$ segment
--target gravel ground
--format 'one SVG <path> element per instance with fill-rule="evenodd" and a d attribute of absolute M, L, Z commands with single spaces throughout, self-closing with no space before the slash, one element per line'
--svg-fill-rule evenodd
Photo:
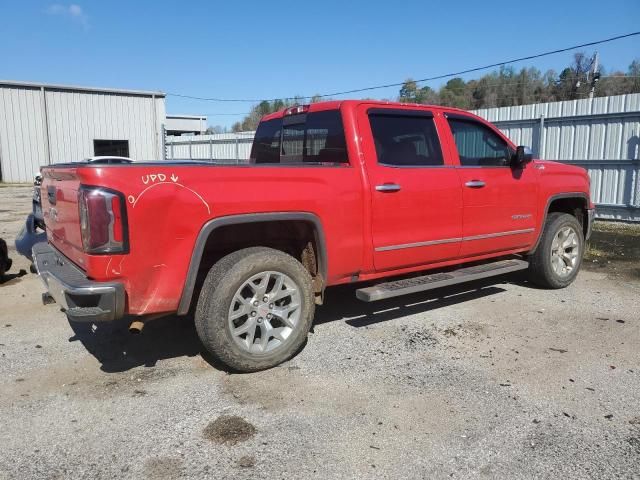
<path fill-rule="evenodd" d="M 353 287 L 331 289 L 304 350 L 286 365 L 256 374 L 228 375 L 201 353 L 192 320 L 170 317 L 150 323 L 141 336 L 130 336 L 122 325 L 72 326 L 56 306 L 40 304 L 41 282 L 28 271 L 28 262 L 10 250 L 15 265 L 0 290 L 0 478 L 389 478 L 640 478 L 640 373 L 639 278 L 611 273 L 603 267 L 581 272 L 575 283 L 561 292 L 535 289 L 520 275 L 371 304 L 356 301 Z M 29 187 L 0 187 L 0 236 L 11 244 L 31 204 Z"/>

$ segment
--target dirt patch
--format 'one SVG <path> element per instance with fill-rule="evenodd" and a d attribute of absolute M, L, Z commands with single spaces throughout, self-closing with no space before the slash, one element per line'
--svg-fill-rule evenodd
<path fill-rule="evenodd" d="M 256 463 L 256 459 L 254 456 L 250 455 L 245 455 L 238 460 L 238 466 L 242 468 L 250 468 L 254 467 Z"/>
<path fill-rule="evenodd" d="M 246 441 L 253 437 L 256 432 L 255 426 L 238 416 L 233 416 L 223 415 L 212 422 L 204 429 L 203 433 L 204 437 L 216 443 L 231 445 Z"/>
<path fill-rule="evenodd" d="M 145 463 L 145 468 L 146 478 L 153 479 L 174 479 L 179 477 L 182 475 L 183 463 L 184 463 L 182 459 L 174 457 L 159 457 L 148 459 Z"/>
<path fill-rule="evenodd" d="M 420 349 L 423 347 L 434 347 L 438 342 L 437 338 L 435 338 L 429 329 L 423 328 L 413 330 L 403 327 L 401 330 L 405 333 L 406 337 L 404 339 L 405 347 L 409 349 Z"/>
<path fill-rule="evenodd" d="M 589 270 L 606 273 L 611 276 L 631 277 L 636 279 L 640 278 L 640 225 L 603 222 L 596 222 L 583 263 L 584 267 Z"/>

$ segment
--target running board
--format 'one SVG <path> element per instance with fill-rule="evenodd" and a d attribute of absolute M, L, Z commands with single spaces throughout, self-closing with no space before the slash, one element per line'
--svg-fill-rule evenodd
<path fill-rule="evenodd" d="M 527 261 L 516 259 L 510 259 L 466 267 L 451 272 L 438 273 L 388 282 L 356 290 L 356 298 L 366 302 L 370 302 L 394 297 L 438 288 L 490 277 L 525 269 L 529 266 Z"/>

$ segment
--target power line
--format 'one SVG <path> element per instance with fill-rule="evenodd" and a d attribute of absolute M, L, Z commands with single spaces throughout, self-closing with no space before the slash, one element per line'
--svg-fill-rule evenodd
<path fill-rule="evenodd" d="M 415 80 L 416 83 L 420 83 L 452 77 L 506 65 L 509 64 L 543 57 L 591 46 L 597 45 L 635 36 L 640 35 L 640 31 L 629 33 L 608 38 L 554 50 L 517 58 L 482 66 L 445 74 Z M 165 95 L 202 101 L 223 102 L 239 102 L 256 103 L 264 101 L 268 101 L 272 102 L 278 100 L 324 98 L 394 87 L 402 86 L 405 82 L 397 82 L 388 84 L 368 87 L 310 96 L 301 96 L 266 99 L 233 99 L 210 97 L 201 97 L 169 92 Z"/>
<path fill-rule="evenodd" d="M 526 92 L 527 96 L 544 96 L 546 92 L 540 92 L 536 90 L 541 87 L 545 89 L 548 85 L 544 83 L 543 79 L 537 79 L 535 83 L 530 83 L 530 80 L 519 81 L 513 81 L 509 80 L 502 82 L 492 82 L 480 83 L 480 81 L 476 80 L 478 87 L 490 87 L 503 86 L 522 85 L 524 84 L 531 85 L 532 89 L 531 91 Z M 199 113 L 200 115 L 212 117 L 219 116 L 245 116 L 256 112 L 238 112 L 234 113 L 226 112 L 224 113 Z M 640 78 L 640 75 L 626 75 L 609 75 L 600 77 L 599 81 L 610 79 L 633 79 Z M 467 84 L 459 87 L 449 88 L 450 91 L 465 93 L 468 86 L 468 81 Z M 510 98 L 516 99 L 522 97 L 522 91 L 520 94 L 505 95 L 501 95 L 497 98 L 503 99 Z M 488 92 L 492 94 L 496 92 Z M 551 101 L 558 101 L 556 100 L 548 100 Z"/>
<path fill-rule="evenodd" d="M 248 115 L 252 112 L 241 112 L 237 113 L 203 113 L 199 115 L 208 116 L 235 116 L 244 115 Z"/>

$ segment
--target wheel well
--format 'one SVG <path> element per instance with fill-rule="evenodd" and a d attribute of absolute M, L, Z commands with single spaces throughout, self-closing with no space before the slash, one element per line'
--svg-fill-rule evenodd
<path fill-rule="evenodd" d="M 258 246 L 274 248 L 290 255 L 299 260 L 311 275 L 315 292 L 321 295 L 325 280 L 322 274 L 322 261 L 318 233 L 314 224 L 303 220 L 276 220 L 234 224 L 221 226 L 212 231 L 205 244 L 198 271 L 198 279 L 195 292 L 198 292 L 207 273 L 214 264 L 223 257 L 241 249 Z"/>
<path fill-rule="evenodd" d="M 556 212 L 560 212 L 569 214 L 577 218 L 581 225 L 583 230 L 583 233 L 586 237 L 588 226 L 588 207 L 586 199 L 581 197 L 569 197 L 565 198 L 559 198 L 552 201 L 549 206 L 547 213 L 547 215 Z"/>

